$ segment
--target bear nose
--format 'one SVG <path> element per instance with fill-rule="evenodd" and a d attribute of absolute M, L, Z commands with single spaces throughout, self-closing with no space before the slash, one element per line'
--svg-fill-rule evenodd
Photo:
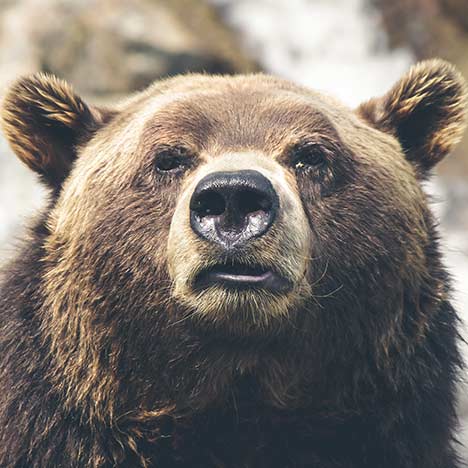
<path fill-rule="evenodd" d="M 196 187 L 190 201 L 190 220 L 192 229 L 201 237 L 224 247 L 229 248 L 243 244 L 253 238 L 259 237 L 266 233 L 275 220 L 279 206 L 278 196 L 269 180 L 259 172 L 254 170 L 242 170 L 234 172 L 218 172 L 212 173 L 202 179 Z"/>

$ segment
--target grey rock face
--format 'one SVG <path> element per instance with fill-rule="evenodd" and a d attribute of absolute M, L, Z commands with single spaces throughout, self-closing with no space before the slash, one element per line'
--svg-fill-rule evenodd
<path fill-rule="evenodd" d="M 232 32 L 219 18 L 214 8 L 203 2 L 195 0 L 114 0 L 110 1 L 88 0 L 77 1 L 65 0 L 19 0 L 0 3 L 0 50 L 1 82 L 23 73 L 41 70 L 52 72 L 72 82 L 81 93 L 101 96 L 123 94 L 146 86 L 158 77 L 191 71 L 205 71 L 209 73 L 228 73 L 256 71 L 258 66 L 238 48 L 236 39 Z"/>

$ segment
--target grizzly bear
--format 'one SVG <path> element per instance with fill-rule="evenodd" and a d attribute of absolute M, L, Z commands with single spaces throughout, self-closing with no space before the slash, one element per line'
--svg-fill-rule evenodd
<path fill-rule="evenodd" d="M 50 191 L 47 209 L 34 222 L 16 258 L 4 268 L 0 302 L 0 467 L 317 468 L 459 468 L 456 450 L 455 386 L 461 364 L 458 348 L 457 316 L 450 302 L 450 279 L 441 259 L 437 227 L 422 186 L 434 166 L 458 143 L 464 129 L 466 90 L 462 76 L 449 64 L 434 59 L 416 65 L 387 93 L 352 110 L 331 98 L 289 82 L 261 74 L 234 76 L 187 75 L 163 80 L 112 108 L 87 105 L 65 82 L 44 73 L 21 79 L 8 91 L 2 108 L 3 130 L 18 158 L 38 174 Z"/>

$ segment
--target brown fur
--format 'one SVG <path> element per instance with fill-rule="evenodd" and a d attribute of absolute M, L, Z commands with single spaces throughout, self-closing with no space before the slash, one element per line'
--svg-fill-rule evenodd
<path fill-rule="evenodd" d="M 2 360 L 0 386 L 0 450 L 1 466 L 48 466 L 267 467 L 313 467 L 453 468 L 457 466 L 451 442 L 453 427 L 453 387 L 458 361 L 454 312 L 449 303 L 449 284 L 438 253 L 434 224 L 419 179 L 452 148 L 461 135 L 466 94 L 462 79 L 452 68 L 438 60 L 417 65 L 385 96 L 363 105 L 355 112 L 320 94 L 279 79 L 260 75 L 221 77 L 192 75 L 165 80 L 107 111 L 88 106 L 64 83 L 43 75 L 19 81 L 5 99 L 3 117 L 5 132 L 18 156 L 45 179 L 55 192 L 51 205 L 33 232 L 32 245 L 7 271 L 2 302 L 4 313 L 0 344 Z M 274 268 L 294 284 L 290 291 L 281 295 L 263 291 L 231 292 L 215 287 L 201 293 L 193 291 L 192 282 L 198 271 L 221 260 L 225 253 L 194 235 L 188 223 L 188 200 L 197 182 L 208 173 L 253 168 L 267 176 L 279 195 L 282 211 L 270 232 L 246 246 L 237 260 Z M 191 164 L 182 175 L 163 176 L 154 170 L 154 158 L 162 148 L 184 146 Z M 304 140 L 322 153 L 327 163 L 318 170 L 294 164 L 295 147 Z M 11 430 L 12 417 L 20 430 Z"/>
<path fill-rule="evenodd" d="M 400 80 L 386 95 L 383 99 L 374 99 L 360 106 L 359 111 L 361 115 L 378 128 L 391 133 L 398 137 L 408 157 L 423 173 L 434 166 L 451 151 L 454 145 L 460 141 L 463 135 L 466 116 L 466 84 L 458 71 L 452 66 L 439 60 L 430 60 L 414 66 L 404 79 Z"/>
<path fill-rule="evenodd" d="M 72 163 L 76 156 L 75 149 L 82 139 L 89 139 L 90 134 L 102 125 L 109 117 L 103 110 L 88 107 L 80 97 L 76 95 L 69 84 L 53 76 L 39 73 L 33 77 L 20 80 L 10 89 L 4 101 L 3 112 L 3 130 L 11 146 L 21 161 L 29 167 L 54 183 L 61 182 L 60 178 L 69 172 Z"/>

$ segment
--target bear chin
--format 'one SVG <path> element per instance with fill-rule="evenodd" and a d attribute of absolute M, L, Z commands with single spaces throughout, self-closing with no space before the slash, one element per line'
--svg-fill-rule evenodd
<path fill-rule="evenodd" d="M 280 333 L 287 333 L 299 310 L 308 296 L 308 283 L 293 284 L 288 281 L 283 284 L 283 289 L 274 289 L 247 287 L 236 288 L 229 285 L 218 283 L 211 283 L 207 287 L 192 289 L 175 298 L 186 310 L 183 320 L 189 319 L 194 328 L 213 332 L 217 334 L 228 334 L 232 336 L 253 337 L 276 335 Z"/>

